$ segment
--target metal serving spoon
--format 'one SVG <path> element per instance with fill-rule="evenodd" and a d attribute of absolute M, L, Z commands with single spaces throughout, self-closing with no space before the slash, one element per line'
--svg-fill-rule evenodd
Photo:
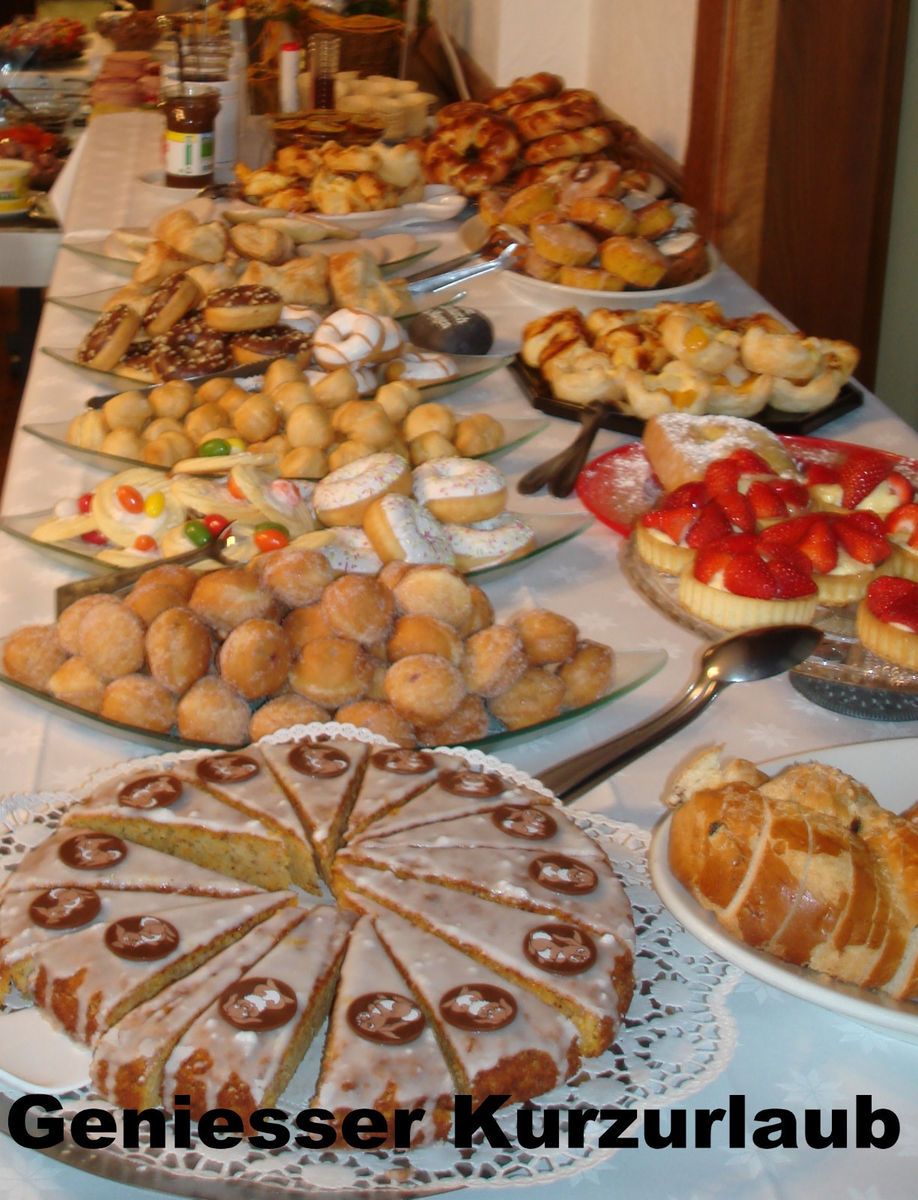
<path fill-rule="evenodd" d="M 679 698 L 656 715 L 622 734 L 559 763 L 542 773 L 539 779 L 566 804 L 571 803 L 611 774 L 622 768 L 695 718 L 729 684 L 765 679 L 785 672 L 810 656 L 824 636 L 822 630 L 808 625 L 779 625 L 748 630 L 732 635 L 706 647 L 702 654 L 696 678 Z"/>
<path fill-rule="evenodd" d="M 497 226 L 492 229 L 488 238 L 480 248 L 406 277 L 403 281 L 413 295 L 438 290 L 455 283 L 511 266 L 528 240 L 523 232 L 512 227 Z"/>
<path fill-rule="evenodd" d="M 520 494 L 528 495 L 536 492 L 546 485 L 553 496 L 564 498 L 571 493 L 605 415 L 617 407 L 608 401 L 596 400 L 585 406 L 582 416 L 582 427 L 574 441 L 562 451 L 526 472 L 517 482 L 516 489 Z"/>

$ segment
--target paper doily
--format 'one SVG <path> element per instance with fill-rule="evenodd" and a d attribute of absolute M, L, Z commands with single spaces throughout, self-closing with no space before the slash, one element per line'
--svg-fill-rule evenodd
<path fill-rule="evenodd" d="M 732 1058 L 736 1033 L 726 998 L 742 974 L 689 936 L 662 906 L 652 886 L 645 859 L 650 836 L 640 828 L 586 812 L 566 812 L 580 828 L 600 842 L 621 878 L 633 907 L 637 934 L 635 995 L 613 1047 L 597 1058 L 586 1060 L 575 1078 L 523 1107 L 560 1110 L 561 1149 L 500 1149 L 481 1142 L 470 1150 L 458 1150 L 448 1142 L 404 1152 L 378 1151 L 257 1150 L 245 1145 L 229 1150 L 123 1149 L 86 1150 L 68 1143 L 45 1152 L 75 1167 L 126 1182 L 188 1196 L 223 1198 L 234 1192 L 253 1199 L 322 1191 L 337 1196 L 403 1195 L 420 1196 L 467 1187 L 503 1187 L 566 1178 L 611 1157 L 616 1151 L 595 1146 L 600 1125 L 587 1126 L 584 1148 L 564 1148 L 568 1111 L 578 1108 L 617 1108 L 637 1110 L 684 1103 L 718 1076 Z M 57 828 L 74 795 L 47 794 L 10 798 L 0 805 L 0 816 L 9 831 L 0 838 L 0 867 L 9 872 L 30 848 Z M 322 1031 L 277 1105 L 292 1116 L 310 1103 L 323 1041 Z M 448 751 L 531 787 L 537 781 L 477 751 Z M 116 1109 L 84 1089 L 61 1098 L 66 1124 L 81 1107 Z M 280 741 L 318 732 L 355 734 L 348 726 L 301 726 L 265 740 Z M 515 1147 L 516 1118 L 520 1105 L 500 1111 L 496 1119 Z M 143 759 L 150 767 L 202 755 L 191 751 Z M 360 741 L 382 741 L 361 731 Z M 112 772 L 108 768 L 92 777 L 96 781 Z M 534 1128 L 541 1128 L 541 1114 L 535 1115 Z"/>

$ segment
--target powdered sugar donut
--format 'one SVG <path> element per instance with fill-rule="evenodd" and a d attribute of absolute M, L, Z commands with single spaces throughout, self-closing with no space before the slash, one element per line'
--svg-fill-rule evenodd
<path fill-rule="evenodd" d="M 453 555 L 445 530 L 428 510 L 408 496 L 396 494 L 388 494 L 373 502 L 364 516 L 363 527 L 377 553 L 383 562 L 402 561 L 412 564 L 453 564 Z"/>
<path fill-rule="evenodd" d="M 489 463 L 483 461 L 449 457 L 429 461 L 418 466 L 413 473 L 414 496 L 439 520 L 445 523 L 470 524 L 490 519 L 503 512 L 506 502 L 506 489 L 503 474 Z"/>
<path fill-rule="evenodd" d="M 528 552 L 535 545 L 535 536 L 530 526 L 519 516 L 505 512 L 493 518 L 470 525 L 449 524 L 443 527 L 453 554 L 457 569 L 464 573 L 480 569 L 485 566 L 519 557 Z"/>
<path fill-rule="evenodd" d="M 398 357 L 390 361 L 385 370 L 387 380 L 406 380 L 422 387 L 444 382 L 457 378 L 458 372 L 455 361 L 445 354 L 412 350 L 402 352 Z"/>
<path fill-rule="evenodd" d="M 372 359 L 384 342 L 384 331 L 380 319 L 373 314 L 350 308 L 342 308 L 326 317 L 314 332 L 313 353 L 315 360 L 323 369 L 330 370 L 343 366 L 350 367 Z"/>
<path fill-rule="evenodd" d="M 378 498 L 390 492 L 409 495 L 411 491 L 411 473 L 405 460 L 396 454 L 381 452 L 352 462 L 332 472 L 316 485 L 313 501 L 318 519 L 324 524 L 331 526 L 359 525 L 371 503 Z"/>

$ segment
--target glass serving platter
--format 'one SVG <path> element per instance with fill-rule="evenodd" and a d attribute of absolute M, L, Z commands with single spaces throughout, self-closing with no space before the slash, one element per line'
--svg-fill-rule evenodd
<path fill-rule="evenodd" d="M 361 238 L 347 241 L 335 240 L 308 244 L 309 252 L 330 254 L 348 250 L 368 250 L 379 265 L 384 276 L 399 274 L 407 267 L 421 260 L 437 248 L 437 243 L 431 242 L 420 244 L 413 235 L 405 233 L 392 233 L 373 238 Z M 130 278 L 140 257 L 139 252 L 132 256 L 127 250 L 122 254 L 113 253 L 114 247 L 109 245 L 110 234 L 102 236 L 82 237 L 64 241 L 61 246 L 111 272 Z M 115 289 L 89 294 L 94 297 L 103 297 L 98 308 L 79 307 L 76 302 L 87 297 L 49 297 L 50 302 L 79 311 L 101 312 L 101 306 L 113 294 Z M 131 232 L 144 233 L 140 230 Z"/>
<path fill-rule="evenodd" d="M 76 567 L 93 576 L 108 575 L 120 568 L 110 563 L 99 561 L 98 556 L 103 547 L 86 542 L 79 537 L 56 542 L 48 542 L 35 539 L 33 535 L 36 528 L 55 515 L 52 509 L 0 518 L 0 530 L 28 544 L 48 556 L 70 567 Z M 535 534 L 535 545 L 526 554 L 468 572 L 467 578 L 493 577 L 523 565 L 579 536 L 594 522 L 580 513 L 560 514 L 526 514 L 525 518 Z M 138 557 L 137 566 L 143 565 L 146 560 Z M 150 559 L 150 565 L 154 565 L 157 560 Z"/>
<path fill-rule="evenodd" d="M 590 704 L 566 711 L 551 719 L 517 730 L 509 730 L 492 717 L 492 727 L 484 738 L 466 744 L 469 749 L 495 749 L 550 732 L 601 709 L 645 683 L 662 669 L 668 657 L 663 649 L 648 651 L 627 651 L 615 654 L 615 673 L 612 686 L 606 694 Z M 201 742 L 182 738 L 176 733 L 162 734 L 111 720 L 79 708 L 14 680 L 0 669 L 0 682 L 34 701 L 54 714 L 64 716 L 90 728 L 141 744 L 170 750 L 177 749 L 225 748 L 229 744 Z"/>
<path fill-rule="evenodd" d="M 168 473 L 169 468 L 152 465 L 139 460 L 76 446 L 69 443 L 66 436 L 70 422 L 63 421 L 23 427 L 32 435 L 77 459 L 105 471 L 113 473 L 139 465 Z M 504 429 L 505 441 L 496 449 L 474 457 L 494 461 L 520 447 L 540 433 L 550 423 L 545 419 L 500 419 Z"/>

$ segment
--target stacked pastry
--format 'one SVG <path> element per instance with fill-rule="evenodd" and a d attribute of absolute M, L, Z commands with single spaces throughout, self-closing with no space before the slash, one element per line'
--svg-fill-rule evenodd
<path fill-rule="evenodd" d="M 528 1100 L 573 1077 L 583 1059 L 608 1049 L 632 995 L 634 932 L 629 903 L 602 849 L 552 804 L 546 793 L 446 754 L 373 747 L 333 735 L 313 740 L 260 745 L 154 769 L 119 769 L 69 810 L 62 829 L 29 853 L 9 878 L 0 909 L 0 962 L 3 974 L 91 1049 L 94 1088 L 115 1104 L 128 1107 L 169 1106 L 175 1094 L 190 1095 L 193 1117 L 217 1106 L 233 1108 L 247 1120 L 256 1107 L 274 1106 L 330 1009 L 329 1025 L 313 1103 L 341 1117 L 353 1108 L 424 1108 L 427 1116 L 412 1130 L 412 1145 L 447 1136 L 454 1093 Z M 312 892 L 328 882 L 338 906 L 301 907 L 287 887 L 292 879 Z"/>
<path fill-rule="evenodd" d="M 580 404 L 600 399 L 614 402 L 622 411 L 644 419 L 668 412 L 725 414 L 752 417 L 769 405 L 782 412 L 813 413 L 830 405 L 856 369 L 860 353 L 847 342 L 804 335 L 789 328 L 768 312 L 728 320 L 716 301 L 688 304 L 662 303 L 651 308 L 615 310 L 596 308 L 585 317 L 573 307 L 531 321 L 523 330 L 522 359 L 543 374 L 556 398 Z"/>

